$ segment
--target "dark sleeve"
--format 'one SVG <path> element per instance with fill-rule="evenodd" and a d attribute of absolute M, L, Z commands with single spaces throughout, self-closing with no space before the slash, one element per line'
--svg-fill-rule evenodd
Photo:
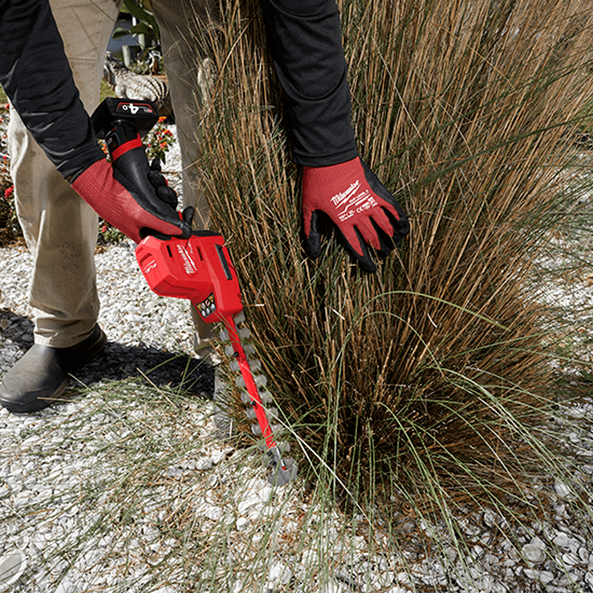
<path fill-rule="evenodd" d="M 355 158 L 358 154 L 355 136 L 351 120 L 351 97 L 347 77 L 347 67 L 342 44 L 340 17 L 335 0 L 260 0 L 270 50 L 276 73 L 283 90 L 283 102 L 291 131 L 293 159 L 297 164 L 311 166 L 333 165 Z"/>
<path fill-rule="evenodd" d="M 64 50 L 63 44 L 47 0 L 0 0 L 0 83 L 31 134 L 63 176 L 68 177 L 85 169 L 104 156 L 97 142 L 88 116 L 81 102 Z"/>

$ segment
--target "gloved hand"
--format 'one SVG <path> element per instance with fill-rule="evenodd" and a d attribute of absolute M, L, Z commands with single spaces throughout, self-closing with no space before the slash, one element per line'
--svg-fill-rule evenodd
<path fill-rule="evenodd" d="M 304 167 L 302 188 L 305 242 L 304 249 L 311 258 L 317 258 L 321 252 L 320 243 L 319 215 L 324 212 L 338 229 L 346 248 L 357 261 L 361 269 L 371 273 L 376 271 L 376 266 L 369 254 L 368 246 L 373 247 L 381 257 L 386 257 L 394 247 L 400 245 L 402 237 L 409 233 L 409 223 L 401 207 L 365 163 L 358 157 L 348 162 L 326 167 Z"/>
<path fill-rule="evenodd" d="M 174 191 L 166 185 L 166 181 L 160 172 L 160 163 L 153 161 L 148 178 L 155 191 L 150 195 L 139 189 L 133 181 L 129 179 L 104 159 L 95 162 L 72 181 L 71 185 L 84 200 L 105 220 L 120 230 L 138 244 L 146 235 L 156 233 L 187 238 L 191 235 L 191 213 L 185 211 L 182 219 L 176 211 L 177 197 Z"/>

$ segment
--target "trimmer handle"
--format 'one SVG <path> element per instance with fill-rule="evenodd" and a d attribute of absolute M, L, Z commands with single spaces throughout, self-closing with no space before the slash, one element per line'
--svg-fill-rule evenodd
<path fill-rule="evenodd" d="M 148 179 L 149 165 L 142 141 L 142 137 L 158 122 L 158 114 L 156 105 L 149 101 L 138 101 L 108 97 L 97 108 L 91 117 L 91 121 L 95 132 L 99 138 L 104 138 L 111 157 L 113 166 L 147 195 L 155 195 L 155 191 Z"/>

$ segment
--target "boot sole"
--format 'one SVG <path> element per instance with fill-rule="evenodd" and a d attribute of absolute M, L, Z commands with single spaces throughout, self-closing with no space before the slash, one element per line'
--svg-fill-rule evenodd
<path fill-rule="evenodd" d="M 21 402 L 17 400 L 6 400 L 0 397 L 0 404 L 12 413 L 27 413 L 39 411 L 46 408 L 55 403 L 58 403 L 60 397 L 65 391 L 68 384 L 68 378 L 66 378 L 57 390 L 49 397 L 40 397 L 28 402 Z"/>

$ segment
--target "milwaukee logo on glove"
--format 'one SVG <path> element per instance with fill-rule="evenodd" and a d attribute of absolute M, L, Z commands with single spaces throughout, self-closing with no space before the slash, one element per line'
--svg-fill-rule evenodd
<path fill-rule="evenodd" d="M 357 194 L 361 186 L 360 180 L 357 180 L 350 185 L 348 189 L 331 197 L 331 202 L 335 205 L 337 210 L 342 209 L 341 213 L 338 212 L 338 218 L 342 223 L 356 214 L 364 211 L 377 205 L 376 201 L 368 190 L 364 188 L 361 193 Z"/>

